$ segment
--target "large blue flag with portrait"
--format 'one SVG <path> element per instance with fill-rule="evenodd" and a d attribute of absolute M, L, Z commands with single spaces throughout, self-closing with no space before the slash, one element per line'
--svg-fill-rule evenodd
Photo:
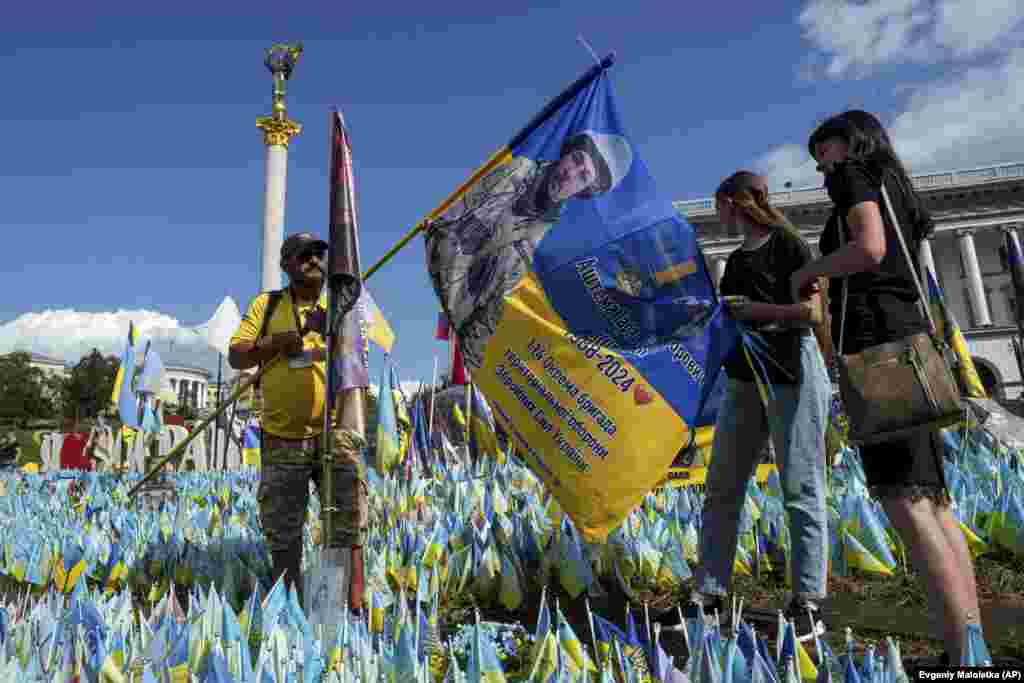
<path fill-rule="evenodd" d="M 720 365 L 739 340 L 735 324 L 719 304 L 693 229 L 661 194 L 621 121 L 606 68 L 596 68 L 551 104 L 491 162 L 491 166 L 429 223 L 426 255 L 435 290 L 458 338 L 466 366 L 526 458 L 588 538 L 603 539 L 665 475 L 673 459 L 699 425 L 713 423 Z"/>

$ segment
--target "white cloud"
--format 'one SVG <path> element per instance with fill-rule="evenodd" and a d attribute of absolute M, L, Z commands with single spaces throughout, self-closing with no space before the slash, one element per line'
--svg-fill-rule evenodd
<path fill-rule="evenodd" d="M 1015 30 L 1024 20 L 1024 5 L 1018 0 L 880 0 L 869 2 L 854 0 L 811 0 L 800 13 L 799 21 L 805 37 L 821 54 L 808 60 L 810 65 L 819 65 L 827 77 L 862 76 L 883 65 L 898 63 L 931 63 L 946 60 L 961 60 L 1004 50 L 1020 39 Z"/>
<path fill-rule="evenodd" d="M 181 325 L 177 319 L 155 311 L 143 310 L 120 310 L 113 312 L 86 312 L 64 309 L 24 314 L 0 327 L 0 353 L 15 351 L 27 351 L 39 353 L 74 363 L 95 348 L 105 355 L 120 356 L 123 350 L 130 322 L 134 323 L 141 344 L 151 340 L 167 364 L 197 365 L 216 372 L 217 356 L 192 329 Z"/>
<path fill-rule="evenodd" d="M 954 77 L 919 88 L 909 96 L 902 111 L 889 123 L 888 127 L 898 151 L 915 172 L 967 167 L 982 164 L 1024 160 L 1024 133 L 1019 126 L 1024 110 L 1024 47 L 1015 47 L 993 65 L 971 67 Z"/>
<path fill-rule="evenodd" d="M 805 38 L 820 51 L 829 56 L 824 65 L 826 75 L 835 78 L 843 75 L 852 69 L 862 70 L 888 61 L 911 59 L 924 59 L 929 51 L 928 45 L 919 36 L 920 28 L 928 21 L 927 0 L 887 0 L 869 3 L 859 3 L 830 0 L 813 0 L 801 12 L 799 19 Z"/>
<path fill-rule="evenodd" d="M 945 0 L 937 5 L 937 17 L 934 36 L 937 44 L 950 50 L 955 56 L 965 57 L 1004 47 L 1017 30 L 1024 19 L 1024 9 L 1019 0 Z"/>
<path fill-rule="evenodd" d="M 945 62 L 949 67 L 941 78 L 911 85 L 899 84 L 893 91 L 903 102 L 891 116 L 881 116 L 902 158 L 914 174 L 1024 160 L 1024 131 L 1018 125 L 1024 114 L 1024 33 L 1014 29 L 1024 23 L 1024 4 L 1017 0 L 883 0 L 865 4 L 843 0 L 810 0 L 799 17 L 805 36 L 818 50 L 798 70 L 798 77 L 807 77 L 808 70 L 823 70 L 830 78 L 860 77 L 883 65 L 905 62 Z M 786 181 L 796 187 L 821 184 L 821 178 L 808 154 L 805 140 L 774 147 L 751 164 L 766 175 L 773 191 L 781 190 Z M 807 136 L 817 122 L 808 122 Z"/>
<path fill-rule="evenodd" d="M 820 183 L 821 178 L 816 171 L 816 162 L 810 158 L 806 146 L 794 144 L 787 144 L 774 148 L 759 158 L 752 165 L 755 170 L 767 176 L 770 192 L 784 191 L 786 182 L 791 183 L 793 188 L 803 187 Z"/>
<path fill-rule="evenodd" d="M 421 388 L 421 382 L 409 380 L 401 380 L 399 383 L 403 394 L 406 398 L 410 398 Z M 379 384 L 371 381 L 369 391 L 373 396 L 377 396 L 379 393 Z M 426 387 L 428 383 L 422 383 L 422 386 Z"/>

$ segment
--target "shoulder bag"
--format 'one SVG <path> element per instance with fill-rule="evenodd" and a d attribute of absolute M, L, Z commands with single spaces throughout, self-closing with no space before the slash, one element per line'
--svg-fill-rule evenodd
<path fill-rule="evenodd" d="M 843 279 L 840 327 L 836 361 L 839 375 L 839 388 L 849 422 L 849 441 L 857 446 L 880 443 L 906 437 L 920 431 L 938 429 L 952 425 L 963 418 L 963 405 L 960 390 L 948 360 L 948 347 L 938 335 L 928 300 L 882 179 L 881 187 L 882 203 L 896 234 L 919 295 L 919 304 L 928 322 L 928 330 L 902 339 L 867 348 L 856 354 L 843 355 L 844 328 L 847 310 L 849 276 Z M 846 242 L 846 218 L 839 216 L 840 245 Z"/>

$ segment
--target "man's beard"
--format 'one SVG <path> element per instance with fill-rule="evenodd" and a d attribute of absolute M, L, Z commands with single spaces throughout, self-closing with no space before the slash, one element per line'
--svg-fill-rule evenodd
<path fill-rule="evenodd" d="M 290 274 L 290 279 L 294 284 L 306 287 L 322 286 L 323 280 L 323 275 L 319 268 L 313 267 L 307 268 L 301 268 Z"/>

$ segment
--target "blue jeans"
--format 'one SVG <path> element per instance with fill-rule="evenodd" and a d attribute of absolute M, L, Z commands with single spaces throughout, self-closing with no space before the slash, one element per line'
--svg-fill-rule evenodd
<path fill-rule="evenodd" d="M 814 601 L 824 598 L 827 590 L 828 520 L 826 507 L 825 436 L 831 401 L 831 383 L 815 337 L 809 335 L 802 340 L 801 357 L 804 378 L 800 385 L 773 384 L 774 400 L 768 405 L 776 419 L 768 421 L 755 383 L 729 379 L 718 413 L 706 486 L 700 546 L 700 565 L 696 573 L 696 589 L 707 596 L 725 595 L 730 587 L 735 560 L 740 520 L 748 483 L 770 433 L 774 445 L 789 526 L 793 596 Z"/>

